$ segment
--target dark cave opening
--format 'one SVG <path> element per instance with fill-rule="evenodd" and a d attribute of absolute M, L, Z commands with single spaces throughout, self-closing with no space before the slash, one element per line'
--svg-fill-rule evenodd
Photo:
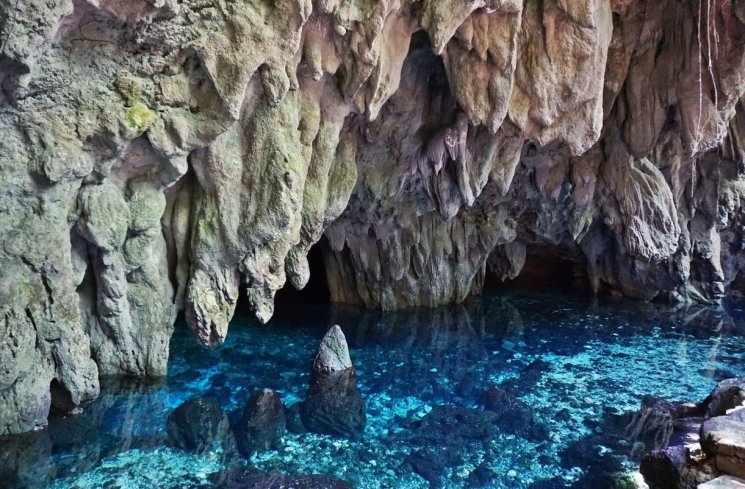
<path fill-rule="evenodd" d="M 50 384 L 51 404 L 50 411 L 50 415 L 64 415 L 68 414 L 75 409 L 76 406 L 72 399 L 72 395 L 65 386 L 56 379 L 53 379 Z"/>
<path fill-rule="evenodd" d="M 528 246 L 526 253 L 525 263 L 517 278 L 503 280 L 487 267 L 484 285 L 484 290 L 491 290 L 501 292 L 514 292 L 545 293 L 549 292 L 591 294 L 591 288 L 588 274 L 583 261 L 569 258 L 571 254 L 549 249 L 542 247 Z"/>
<path fill-rule="evenodd" d="M 278 291 L 275 298 L 275 309 L 277 309 L 299 303 L 318 303 L 327 304 L 330 300 L 330 294 L 326 274 L 321 245 L 320 241 L 314 245 L 310 250 L 308 254 L 308 260 L 310 272 L 310 278 L 307 285 L 301 290 L 295 289 L 288 281 L 283 288 Z"/>
<path fill-rule="evenodd" d="M 298 306 L 327 305 L 330 301 L 330 294 L 326 276 L 326 271 L 323 259 L 321 244 L 320 242 L 312 246 L 308 254 L 308 260 L 310 272 L 310 278 L 306 286 L 301 290 L 295 289 L 288 279 L 283 288 L 277 291 L 274 302 L 275 317 L 285 314 L 296 314 Z M 240 294 L 235 313 L 235 317 L 252 317 L 254 313 L 250 306 L 244 289 Z"/>

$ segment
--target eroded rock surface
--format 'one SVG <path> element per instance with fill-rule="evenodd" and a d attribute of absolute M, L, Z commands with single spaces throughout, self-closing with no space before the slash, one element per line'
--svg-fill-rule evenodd
<path fill-rule="evenodd" d="M 745 3 L 726 0 L 427 1 L 305 0 L 238 2 L 225 1 L 0 0 L 0 435 L 43 427 L 50 409 L 74 413 L 99 395 L 99 376 L 163 376 L 166 372 L 169 340 L 176 314 L 182 310 L 198 341 L 211 348 L 223 342 L 240 293 L 263 322 L 272 317 L 275 292 L 288 282 L 300 289 L 309 281 L 308 250 L 322 238 L 329 286 L 333 300 L 387 309 L 458 302 L 481 290 L 487 272 L 507 281 L 558 260 L 571 263 L 572 274 L 596 291 L 644 299 L 716 302 L 725 294 L 743 295 L 745 171 Z"/>
<path fill-rule="evenodd" d="M 347 341 L 339 325 L 331 327 L 322 340 L 314 360 L 309 389 L 307 396 L 299 405 L 299 414 L 303 429 L 319 433 L 356 439 L 361 437 L 366 424 L 365 404 L 358 390 L 356 374 L 350 358 Z"/>

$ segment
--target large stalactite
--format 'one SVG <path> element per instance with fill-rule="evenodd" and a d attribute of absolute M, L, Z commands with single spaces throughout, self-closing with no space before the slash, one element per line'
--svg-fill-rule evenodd
<path fill-rule="evenodd" d="M 69 0 L 56 2 L 0 0 L 0 435 L 42 427 L 50 410 L 73 413 L 97 397 L 100 376 L 165 376 L 172 325 L 181 310 L 200 343 L 214 347 L 223 341 L 241 293 L 261 322 L 272 317 L 275 293 L 288 282 L 300 289 L 309 282 L 308 250 L 321 239 L 331 299 L 385 309 L 455 303 L 480 290 L 487 272 L 509 281 L 542 256 L 569 262 L 595 290 L 644 299 L 710 302 L 745 292 L 742 203 L 745 196 L 745 4 L 728 0 L 647 1 L 635 0 L 285 0 L 281 1 Z"/>

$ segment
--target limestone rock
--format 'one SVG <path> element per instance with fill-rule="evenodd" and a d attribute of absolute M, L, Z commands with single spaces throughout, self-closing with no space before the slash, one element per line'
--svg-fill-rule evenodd
<path fill-rule="evenodd" d="M 185 402 L 174 410 L 169 416 L 167 424 L 168 442 L 173 447 L 198 453 L 218 449 L 222 449 L 226 454 L 235 449 L 235 440 L 227 416 L 215 401 L 202 398 L 196 398 Z"/>
<path fill-rule="evenodd" d="M 247 456 L 257 451 L 265 451 L 276 447 L 286 426 L 286 419 L 283 405 L 279 394 L 269 388 L 252 393 L 243 411 L 237 436 L 239 449 Z"/>
<path fill-rule="evenodd" d="M 734 378 L 730 379 L 726 379 L 718 383 L 703 403 L 706 408 L 707 417 L 716 417 L 724 415 L 729 411 L 741 406 L 745 405 L 745 378 Z"/>
<path fill-rule="evenodd" d="M 310 431 L 355 439 L 360 438 L 366 425 L 365 405 L 358 391 L 356 374 L 351 362 L 345 337 L 339 326 L 334 326 L 324 336 L 314 361 L 310 388 L 305 399 L 300 405 L 300 415 L 304 428 Z"/>
<path fill-rule="evenodd" d="M 745 9 L 741 2 L 715 2 L 704 20 L 695 0 L 553 0 L 522 2 L 511 0 L 274 1 L 170 0 L 152 2 L 0 0 L 0 339 L 0 435 L 44 427 L 50 409 L 77 412 L 99 394 L 99 376 L 164 376 L 174 319 L 182 311 L 198 342 L 210 348 L 223 343 L 241 293 L 263 323 L 272 317 L 275 293 L 288 282 L 300 289 L 309 282 L 308 250 L 320 240 L 332 300 L 386 309 L 454 304 L 480 292 L 489 273 L 508 281 L 558 260 L 570 264 L 572 282 L 586 283 L 595 293 L 714 304 L 726 295 L 744 296 L 745 110 Z"/>
<path fill-rule="evenodd" d="M 705 421 L 701 428 L 701 446 L 706 453 L 714 458 L 717 468 L 724 473 L 745 479 L 745 422 L 726 416 L 716 416 Z"/>
<path fill-rule="evenodd" d="M 736 477 L 725 475 L 703 484 L 699 485 L 697 489 L 741 489 L 745 488 L 745 480 Z"/>

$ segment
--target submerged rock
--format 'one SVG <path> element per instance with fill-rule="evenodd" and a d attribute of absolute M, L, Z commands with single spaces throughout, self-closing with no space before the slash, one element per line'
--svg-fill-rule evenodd
<path fill-rule="evenodd" d="M 52 458 L 53 445 L 47 432 L 33 432 L 11 437 L 0 437 L 0 481 L 2 481 L 2 487 L 9 489 L 41 489 L 47 487 L 56 474 L 57 469 Z"/>
<path fill-rule="evenodd" d="M 225 455 L 229 455 L 235 448 L 235 439 L 227 416 L 215 401 L 203 398 L 195 398 L 185 402 L 174 410 L 168 417 L 167 426 L 168 444 L 173 447 L 192 452 L 201 453 L 218 449 L 222 449 Z"/>
<path fill-rule="evenodd" d="M 278 393 L 268 388 L 252 393 L 243 411 L 237 435 L 238 445 L 242 452 L 247 456 L 257 451 L 265 451 L 276 447 L 286 427 L 285 409 Z"/>
<path fill-rule="evenodd" d="M 274 472 L 268 473 L 260 471 L 249 466 L 234 466 L 221 473 L 211 477 L 216 483 L 215 487 L 219 489 L 353 489 L 352 485 L 340 479 L 323 475 L 287 475 Z"/>
<path fill-rule="evenodd" d="M 486 410 L 493 412 L 497 415 L 495 422 L 500 429 L 507 433 L 518 435 L 532 441 L 545 441 L 548 437 L 548 429 L 544 423 L 540 421 L 529 406 L 507 390 L 500 387 L 492 387 L 485 393 L 484 406 Z"/>
<path fill-rule="evenodd" d="M 434 486 L 439 487 L 443 475 L 448 468 L 462 464 L 469 448 L 476 446 L 483 446 L 500 432 L 497 414 L 489 411 L 447 405 L 445 406 L 435 406 L 430 412 L 414 425 L 413 431 L 407 437 L 407 441 L 416 447 L 405 460 L 411 468 Z"/>
<path fill-rule="evenodd" d="M 299 411 L 304 428 L 314 432 L 357 439 L 361 437 L 366 423 L 365 405 L 358 391 L 355 369 L 352 365 L 345 337 L 339 326 L 334 326 L 326 334 L 322 340 L 313 364 L 310 388 L 305 400 L 300 404 Z"/>

